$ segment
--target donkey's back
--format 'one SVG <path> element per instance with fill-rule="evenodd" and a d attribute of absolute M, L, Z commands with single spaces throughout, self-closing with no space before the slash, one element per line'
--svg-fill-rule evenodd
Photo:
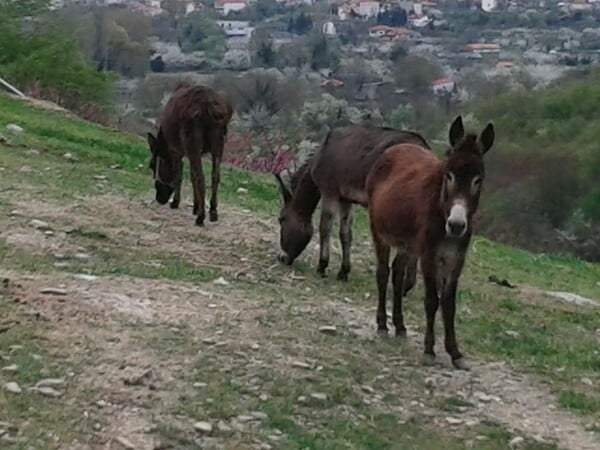
<path fill-rule="evenodd" d="M 324 198 L 345 200 L 365 206 L 367 201 L 365 186 L 367 174 L 379 156 L 388 148 L 396 144 L 411 143 L 430 149 L 429 145 L 421 135 L 415 132 L 399 130 L 389 128 L 364 125 L 351 125 L 332 130 L 328 135 L 321 149 L 313 158 L 312 171 L 312 177 Z"/>

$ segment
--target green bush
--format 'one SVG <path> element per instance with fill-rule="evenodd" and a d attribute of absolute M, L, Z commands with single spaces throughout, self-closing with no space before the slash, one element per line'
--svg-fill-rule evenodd
<path fill-rule="evenodd" d="M 217 24 L 214 20 L 199 12 L 195 12 L 187 16 L 179 25 L 178 35 L 182 48 L 183 52 L 203 51 L 210 57 L 217 59 L 221 59 L 226 50 L 225 33 Z"/>
<path fill-rule="evenodd" d="M 10 9 L 10 3 L 0 8 L 0 14 L 5 13 L 0 22 L 0 73 L 10 82 L 34 96 L 49 99 L 90 119 L 103 120 L 110 104 L 110 95 L 113 77 L 111 73 L 100 73 L 93 68 L 78 48 L 76 42 L 64 32 L 47 27 L 25 26 L 18 16 L 24 12 L 20 8 Z M 32 6 L 42 3 L 31 1 Z"/>

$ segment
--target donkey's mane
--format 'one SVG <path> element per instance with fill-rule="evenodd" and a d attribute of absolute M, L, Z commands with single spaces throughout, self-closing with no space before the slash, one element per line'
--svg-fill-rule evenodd
<path fill-rule="evenodd" d="M 308 171 L 312 162 L 313 155 L 311 155 L 290 178 L 290 183 L 291 191 L 294 192 L 300 181 Z"/>

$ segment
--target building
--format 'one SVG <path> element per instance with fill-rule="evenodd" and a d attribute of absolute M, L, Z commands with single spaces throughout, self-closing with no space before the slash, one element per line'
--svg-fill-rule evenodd
<path fill-rule="evenodd" d="M 248 21 L 224 20 L 217 20 L 217 25 L 223 29 L 227 37 L 249 37 L 252 33 L 253 29 Z"/>
<path fill-rule="evenodd" d="M 431 86 L 432 91 L 436 95 L 441 95 L 450 93 L 454 91 L 456 86 L 454 80 L 448 77 L 447 78 L 443 78 L 432 81 Z"/>
<path fill-rule="evenodd" d="M 230 12 L 241 11 L 247 7 L 247 0 L 215 0 L 215 9 L 224 16 L 227 16 Z"/>

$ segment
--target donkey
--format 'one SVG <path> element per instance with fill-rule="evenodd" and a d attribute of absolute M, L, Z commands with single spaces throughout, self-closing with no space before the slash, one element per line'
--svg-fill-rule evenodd
<path fill-rule="evenodd" d="M 458 349 L 454 327 L 456 290 L 472 232 L 472 218 L 478 207 L 484 172 L 483 156 L 493 146 L 495 130 L 490 122 L 480 135 L 465 134 L 461 117 L 457 116 L 449 130 L 450 147 L 443 160 L 420 146 L 412 144 L 397 145 L 387 149 L 374 164 L 367 177 L 368 210 L 377 263 L 376 280 L 378 291 L 377 327 L 379 334 L 387 334 L 386 291 L 390 269 L 389 265 L 390 249 L 394 248 L 397 252 L 392 264 L 393 302 L 393 321 L 396 337 L 405 338 L 406 334 L 402 311 L 402 303 L 405 268 L 407 262 L 416 257 L 420 259 L 425 288 L 425 308 L 427 321 L 423 362 L 428 365 L 435 363 L 434 342 L 434 323 L 436 311 L 441 303 L 445 334 L 445 347 L 456 369 L 468 370 L 469 366 Z"/>
<path fill-rule="evenodd" d="M 210 205 L 210 222 L 218 221 L 217 202 L 217 193 L 220 180 L 220 167 L 228 125 L 233 114 L 233 106 L 229 101 L 223 98 L 210 88 L 197 85 L 184 84 L 175 89 L 165 107 L 156 133 L 149 132 L 147 137 L 151 153 L 150 167 L 152 171 L 156 194 L 156 201 L 161 204 L 166 204 L 173 194 L 170 208 L 178 208 L 180 203 L 184 155 L 189 159 L 191 180 L 193 191 L 193 213 L 196 217 L 196 225 L 203 226 L 205 218 L 205 182 L 202 164 L 202 155 L 209 152 L 212 157 L 212 179 Z"/>
<path fill-rule="evenodd" d="M 279 216 L 280 230 L 281 261 L 290 266 L 310 242 L 313 233 L 312 216 L 322 197 L 322 204 L 319 230 L 320 236 L 320 255 L 317 272 L 324 276 L 329 263 L 329 246 L 332 223 L 336 213 L 340 216 L 339 236 L 342 248 L 342 264 L 336 279 L 346 282 L 351 269 L 350 250 L 352 239 L 352 204 L 359 204 L 366 208 L 367 198 L 365 187 L 365 179 L 373 163 L 387 148 L 400 143 L 413 143 L 429 149 L 429 145 L 423 137 L 417 133 L 367 125 L 351 125 L 332 130 L 328 134 L 319 151 L 302 166 L 291 178 L 291 190 L 286 186 L 279 175 L 275 175 L 279 185 L 284 204 Z M 406 293 L 412 288 L 416 279 L 416 271 L 417 259 L 408 264 L 407 280 L 413 280 L 412 284 L 407 282 Z"/>

